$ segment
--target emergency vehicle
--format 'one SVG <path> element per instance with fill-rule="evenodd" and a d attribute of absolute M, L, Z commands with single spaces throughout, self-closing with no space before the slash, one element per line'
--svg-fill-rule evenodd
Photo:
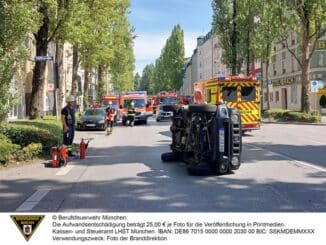
<path fill-rule="evenodd" d="M 147 124 L 147 121 L 148 117 L 153 115 L 153 110 L 150 104 L 148 104 L 147 99 L 147 91 L 130 91 L 132 92 L 127 92 L 121 93 L 121 103 L 122 121 L 123 125 L 125 125 L 127 119 L 128 109 L 132 107 L 132 101 L 136 112 L 135 117 L 135 122 L 140 122 L 146 124 Z"/>
<path fill-rule="evenodd" d="M 100 101 L 100 103 L 101 107 L 106 108 L 109 106 L 109 105 L 111 106 L 115 109 L 116 113 L 114 119 L 115 122 L 119 121 L 123 118 L 122 117 L 120 110 L 121 101 L 121 97 L 119 93 L 111 93 L 107 95 L 102 97 Z M 110 101 L 112 104 L 110 105 Z"/>
<path fill-rule="evenodd" d="M 248 131 L 260 128 L 261 115 L 260 110 L 260 82 L 252 77 L 244 77 L 233 76 L 225 78 L 221 78 L 204 81 L 194 82 L 194 102 L 198 104 L 219 104 L 223 102 L 230 106 L 232 108 L 236 108 L 241 112 L 242 128 L 243 131 Z"/>
<path fill-rule="evenodd" d="M 159 92 L 154 98 L 153 96 L 153 107 L 154 115 L 156 111 L 158 106 L 162 104 L 178 104 L 178 97 L 177 93 L 173 92 L 170 92 L 162 91 L 163 92 Z"/>
<path fill-rule="evenodd" d="M 105 108 L 107 108 L 109 105 L 110 100 L 112 103 L 113 108 L 118 109 L 119 109 L 119 108 L 121 104 L 121 99 L 119 94 L 118 93 L 114 94 L 116 93 L 111 93 L 107 95 L 102 97 L 100 101 L 101 106 Z"/>

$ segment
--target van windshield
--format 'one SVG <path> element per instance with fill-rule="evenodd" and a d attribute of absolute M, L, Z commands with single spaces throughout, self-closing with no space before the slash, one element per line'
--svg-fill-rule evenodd
<path fill-rule="evenodd" d="M 134 102 L 134 107 L 137 108 L 144 108 L 145 106 L 145 99 L 134 99 L 132 100 L 124 100 L 123 104 L 124 108 L 129 108 L 131 107 L 131 103 Z"/>
<path fill-rule="evenodd" d="M 162 97 L 164 98 L 160 98 L 160 103 L 163 104 L 173 104 L 177 103 L 177 98 L 173 97 Z"/>

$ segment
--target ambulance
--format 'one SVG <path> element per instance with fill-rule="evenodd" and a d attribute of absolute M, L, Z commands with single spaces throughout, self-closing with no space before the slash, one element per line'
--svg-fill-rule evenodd
<path fill-rule="evenodd" d="M 139 123 L 147 124 L 148 117 L 152 116 L 153 114 L 153 110 L 150 104 L 148 103 L 147 98 L 147 91 L 129 91 L 131 92 L 127 92 L 121 93 L 121 106 L 120 106 L 122 114 L 122 124 L 124 125 L 126 122 L 127 115 L 128 113 L 128 109 L 132 107 L 132 103 L 133 104 L 136 112 L 135 117 L 135 122 L 141 122 Z"/>
<path fill-rule="evenodd" d="M 252 77 L 248 77 L 230 76 L 232 77 L 214 79 L 210 80 L 195 82 L 194 85 L 194 102 L 197 104 L 212 104 L 216 105 L 224 102 L 232 108 L 236 108 L 241 112 L 242 128 L 243 131 L 249 131 L 253 130 L 260 129 L 261 116 L 260 109 L 260 82 Z"/>

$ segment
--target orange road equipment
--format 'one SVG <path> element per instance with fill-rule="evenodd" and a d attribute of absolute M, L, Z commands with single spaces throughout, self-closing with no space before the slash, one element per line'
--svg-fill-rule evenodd
<path fill-rule="evenodd" d="M 68 159 L 67 150 L 65 146 L 55 146 L 53 147 L 52 148 L 52 166 L 55 168 L 62 166 L 66 166 Z"/>
<path fill-rule="evenodd" d="M 86 144 L 83 138 L 80 143 L 80 159 L 83 160 L 86 158 Z"/>
<path fill-rule="evenodd" d="M 53 148 L 52 146 L 52 165 L 54 168 L 58 167 L 59 163 L 59 151 L 58 147 L 59 148 L 58 146 L 54 146 Z"/>

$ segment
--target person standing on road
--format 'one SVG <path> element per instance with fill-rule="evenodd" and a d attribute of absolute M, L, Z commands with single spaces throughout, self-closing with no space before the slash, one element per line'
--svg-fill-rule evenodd
<path fill-rule="evenodd" d="M 113 130 L 114 120 L 116 114 L 115 110 L 112 105 L 112 101 L 109 101 L 109 105 L 106 109 L 106 114 L 107 126 L 109 129 L 109 131 L 111 134 Z"/>
<path fill-rule="evenodd" d="M 61 111 L 61 120 L 63 127 L 63 143 L 67 148 L 68 152 L 68 156 L 73 157 L 75 156 L 72 151 L 72 144 L 74 139 L 75 129 L 75 108 L 74 110 L 75 97 L 71 95 L 67 97 L 67 104 Z"/>
<path fill-rule="evenodd" d="M 134 125 L 135 115 L 136 114 L 135 107 L 135 103 L 133 100 L 130 104 L 129 108 L 128 106 L 127 119 L 127 126 L 132 126 Z"/>

